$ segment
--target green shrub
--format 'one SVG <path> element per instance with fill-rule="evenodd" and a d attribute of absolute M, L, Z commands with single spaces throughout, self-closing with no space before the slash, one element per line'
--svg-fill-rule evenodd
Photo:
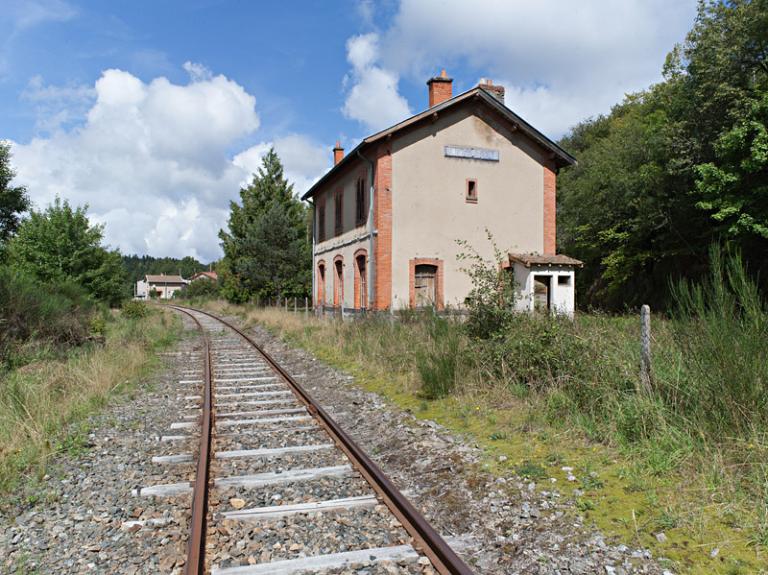
<path fill-rule="evenodd" d="M 88 339 L 91 331 L 91 320 L 99 309 L 82 288 L 71 283 L 65 282 L 56 286 L 49 286 L 42 284 L 26 273 L 6 267 L 0 267 L 0 342 L 0 363 L 12 363 L 14 350 L 22 349 L 29 341 L 35 340 L 41 345 L 50 344 L 67 346 L 80 345 Z"/>
<path fill-rule="evenodd" d="M 122 313 L 126 318 L 136 319 L 146 317 L 149 313 L 149 309 L 145 302 L 137 300 L 130 300 L 123 303 L 122 308 Z"/>
<path fill-rule="evenodd" d="M 212 279 L 199 279 L 192 282 L 174 294 L 174 298 L 185 299 L 214 299 L 220 296 L 219 282 Z"/>

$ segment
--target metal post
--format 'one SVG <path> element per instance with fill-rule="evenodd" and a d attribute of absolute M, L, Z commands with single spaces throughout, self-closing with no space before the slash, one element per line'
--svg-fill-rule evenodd
<path fill-rule="evenodd" d="M 284 298 L 284 302 L 285 312 L 288 312 L 288 298 L 287 296 Z"/>
<path fill-rule="evenodd" d="M 650 322 L 650 309 L 648 305 L 642 305 L 641 310 L 641 345 L 640 372 L 641 392 L 650 395 L 651 389 L 651 345 Z"/>
<path fill-rule="evenodd" d="M 304 304 L 305 317 L 308 317 L 309 313 L 308 297 L 306 295 L 305 297 L 305 306 Z"/>
<path fill-rule="evenodd" d="M 295 295 L 294 298 L 294 315 L 297 311 L 297 299 Z"/>

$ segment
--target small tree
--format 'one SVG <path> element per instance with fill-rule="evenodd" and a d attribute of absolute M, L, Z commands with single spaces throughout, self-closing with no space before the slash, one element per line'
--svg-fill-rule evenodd
<path fill-rule="evenodd" d="M 471 278 L 472 288 L 466 302 L 469 315 L 466 325 L 469 335 L 477 338 L 486 339 L 503 332 L 513 316 L 516 296 L 514 282 L 514 276 L 501 266 L 506 256 L 497 246 L 490 231 L 486 229 L 487 238 L 493 249 L 494 261 L 488 261 L 464 240 L 457 240 L 457 244 L 464 250 L 456 257 L 463 265 L 462 270 Z"/>

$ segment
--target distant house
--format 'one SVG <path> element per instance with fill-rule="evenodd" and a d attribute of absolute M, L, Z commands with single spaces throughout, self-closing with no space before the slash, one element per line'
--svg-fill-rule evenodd
<path fill-rule="evenodd" d="M 217 272 L 213 271 L 205 271 L 201 272 L 197 272 L 190 277 L 189 282 L 193 282 L 199 279 L 204 279 L 209 280 L 218 281 Z"/>
<path fill-rule="evenodd" d="M 159 299 L 171 299 L 175 293 L 184 287 L 190 282 L 179 275 L 168 275 L 162 274 L 156 275 L 152 274 L 148 274 L 141 280 L 137 281 L 136 286 L 135 295 L 136 299 L 149 299 L 152 295 L 154 291 Z"/>
<path fill-rule="evenodd" d="M 457 256 L 465 249 L 456 242 L 463 239 L 487 261 L 496 257 L 486 235 L 490 232 L 498 246 L 514 251 L 502 265 L 514 273 L 521 297 L 518 307 L 572 315 L 574 308 L 574 273 L 580 262 L 556 253 L 556 178 L 559 170 L 576 162 L 572 156 L 504 105 L 504 88 L 487 80 L 463 93 L 453 97 L 451 79 L 444 73 L 429 80 L 428 109 L 366 138 L 347 156 L 338 141 L 333 151 L 335 165 L 302 197 L 313 206 L 313 300 L 315 307 L 345 311 L 462 307 L 473 286 Z"/>

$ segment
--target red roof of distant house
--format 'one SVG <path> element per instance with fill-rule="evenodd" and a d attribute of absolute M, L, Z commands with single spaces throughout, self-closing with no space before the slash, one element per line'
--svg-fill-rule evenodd
<path fill-rule="evenodd" d="M 213 271 L 205 271 L 201 272 L 197 272 L 191 276 L 190 281 L 194 281 L 203 277 L 217 281 L 218 277 L 217 272 Z"/>

